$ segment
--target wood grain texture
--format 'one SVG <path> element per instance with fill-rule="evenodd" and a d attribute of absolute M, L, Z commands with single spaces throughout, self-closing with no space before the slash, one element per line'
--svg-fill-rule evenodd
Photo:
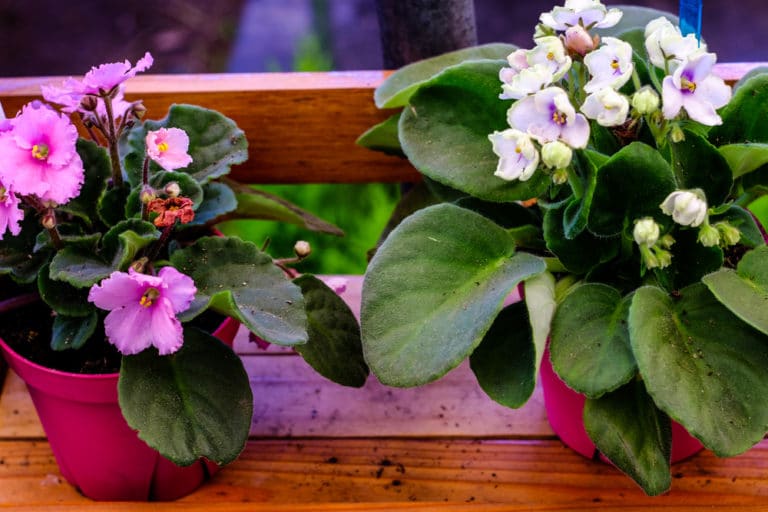
<path fill-rule="evenodd" d="M 584 459 L 555 441 L 381 440 L 305 440 L 250 441 L 242 456 L 196 492 L 172 504 L 162 505 L 169 510 L 193 505 L 210 510 L 232 510 L 233 504 L 247 504 L 254 510 L 434 510 L 460 510 L 471 503 L 478 510 L 645 510 L 656 507 L 677 511 L 716 505 L 718 510 L 741 506 L 757 507 L 768 503 L 768 488 L 763 484 L 768 458 L 768 442 L 764 442 L 743 456 L 721 460 L 706 452 L 673 467 L 673 491 L 658 498 L 647 498 L 632 482 L 609 465 Z M 0 469 L 0 506 L 17 504 L 95 507 L 100 506 L 80 496 L 60 478 L 49 448 L 46 442 L 2 441 L 0 445 L 3 454 Z M 505 507 L 481 506 L 496 503 Z M 286 508 L 269 505 L 283 504 Z"/>

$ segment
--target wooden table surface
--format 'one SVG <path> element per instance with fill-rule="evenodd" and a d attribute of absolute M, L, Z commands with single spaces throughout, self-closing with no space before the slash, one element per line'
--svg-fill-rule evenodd
<path fill-rule="evenodd" d="M 677 511 L 724 510 L 768 510 L 768 441 L 741 456 L 722 460 L 706 451 L 673 467 L 673 489 L 664 496 L 650 498 L 612 466 L 582 458 L 561 444 L 547 425 L 540 391 L 520 410 L 509 410 L 490 401 L 480 390 L 466 364 L 439 381 L 418 389 L 391 389 L 378 384 L 372 376 L 364 389 L 349 389 L 330 383 L 310 370 L 299 356 L 273 346 L 265 352 L 248 343 L 244 333 L 240 333 L 234 346 L 244 359 L 254 392 L 255 410 L 249 443 L 240 458 L 191 495 L 172 503 L 97 503 L 83 497 L 62 479 L 22 381 L 9 370 L 0 398 L 0 508 L 60 510 L 179 510 L 334 511 L 413 511 L 644 510 L 656 507 Z M 359 300 L 359 279 L 351 279 L 343 297 L 353 303 Z"/>

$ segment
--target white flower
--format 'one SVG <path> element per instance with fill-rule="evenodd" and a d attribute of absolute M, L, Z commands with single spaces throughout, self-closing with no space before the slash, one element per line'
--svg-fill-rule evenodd
<path fill-rule="evenodd" d="M 700 45 L 694 33 L 683 36 L 679 28 L 672 24 L 666 17 L 659 17 L 648 23 L 645 30 L 645 46 L 652 64 L 657 67 L 673 71 L 679 64 L 693 53 L 699 50 L 706 51 L 706 45 Z"/>
<path fill-rule="evenodd" d="M 716 113 L 716 109 L 726 105 L 731 97 L 731 88 L 725 84 L 723 80 L 710 73 L 716 61 L 716 54 L 701 52 L 691 56 L 678 67 L 673 74 L 665 77 L 662 84 L 662 94 L 663 102 L 662 111 L 665 119 L 672 119 L 677 116 L 681 108 L 685 109 L 691 119 L 706 125 L 718 125 L 722 123 L 720 116 Z"/>
<path fill-rule="evenodd" d="M 545 166 L 556 169 L 564 169 L 570 165 L 572 158 L 572 149 L 567 145 L 559 141 L 553 141 L 543 144 L 541 151 L 541 158 Z"/>
<path fill-rule="evenodd" d="M 570 26 L 581 25 L 588 29 L 594 27 L 601 28 L 605 28 L 613 26 L 618 23 L 622 16 L 622 12 L 618 9 L 612 9 L 608 10 L 599 0 L 566 0 L 564 7 L 556 6 L 549 12 L 540 14 L 540 19 L 541 23 L 555 30 L 564 31 Z"/>
<path fill-rule="evenodd" d="M 499 77 L 503 83 L 502 86 L 502 92 L 499 96 L 500 99 L 521 99 L 551 84 L 553 76 L 548 67 L 544 65 L 536 65 L 516 71 L 512 68 L 503 68 L 500 70 Z"/>
<path fill-rule="evenodd" d="M 649 86 L 644 86 L 632 95 L 631 105 L 639 114 L 644 115 L 652 113 L 658 109 L 660 102 L 659 96 L 653 88 Z"/>
<path fill-rule="evenodd" d="M 542 144 L 551 141 L 560 140 L 575 148 L 585 148 L 588 141 L 589 135 L 589 123 L 583 115 L 577 113 L 571 104 L 565 91 L 557 87 L 549 87 L 518 101 L 511 106 L 507 114 L 507 119 L 511 127 L 527 133 Z"/>
<path fill-rule="evenodd" d="M 552 73 L 554 82 L 560 79 L 570 70 L 572 62 L 571 58 L 567 54 L 564 45 L 560 38 L 556 36 L 544 36 L 535 40 L 536 46 L 527 52 L 526 55 L 529 65 L 544 65 L 548 66 Z"/>
<path fill-rule="evenodd" d="M 606 87 L 588 96 L 580 109 L 589 119 L 595 119 L 602 126 L 608 127 L 621 125 L 626 121 L 629 109 L 629 102 L 627 97 L 617 92 L 610 87 Z"/>
<path fill-rule="evenodd" d="M 539 154 L 530 137 L 524 132 L 513 129 L 508 129 L 501 132 L 496 131 L 488 136 L 493 145 L 493 151 L 499 158 L 498 166 L 494 174 L 498 177 L 510 181 L 517 179 L 524 181 L 530 178 L 538 167 L 539 159 Z"/>
<path fill-rule="evenodd" d="M 631 45 L 617 38 L 605 37 L 601 47 L 585 56 L 584 62 L 592 77 L 583 88 L 589 93 L 608 87 L 618 89 L 626 83 L 631 77 L 633 70 L 632 56 L 633 52 Z"/>
<path fill-rule="evenodd" d="M 680 190 L 670 193 L 660 206 L 663 212 L 667 215 L 671 215 L 676 223 L 686 226 L 697 227 L 702 224 L 707 217 L 707 204 L 704 193 L 701 189 L 694 189 L 690 190 Z"/>
<path fill-rule="evenodd" d="M 519 99 L 547 87 L 564 76 L 570 68 L 572 62 L 566 53 L 563 43 L 558 37 L 546 36 L 535 40 L 536 46 L 530 50 L 517 50 L 507 57 L 509 67 L 502 68 L 499 73 L 499 79 L 503 81 L 501 99 Z"/>
<path fill-rule="evenodd" d="M 655 245 L 659 238 L 660 234 L 660 229 L 658 224 L 650 217 L 645 217 L 636 221 L 633 232 L 633 236 L 635 241 L 638 245 L 650 247 Z"/>

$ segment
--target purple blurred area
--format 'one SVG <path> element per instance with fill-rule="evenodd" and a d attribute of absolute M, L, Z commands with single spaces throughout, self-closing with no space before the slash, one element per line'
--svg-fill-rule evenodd
<path fill-rule="evenodd" d="M 244 72 L 335 69 L 342 70 L 381 68 L 382 62 L 374 0 L 178 0 L 148 1 L 124 0 L 119 2 L 87 0 L 0 0 L 0 27 L 4 44 L 0 45 L 0 76 L 13 76 L 82 74 L 95 64 L 126 59 L 136 60 L 148 49 L 156 57 L 153 73 Z M 761 39 L 768 31 L 768 3 L 764 0 L 706 0 L 704 8 L 703 31 L 711 50 L 716 51 L 720 62 L 768 61 L 768 53 Z M 548 0 L 475 0 L 479 42 L 503 41 L 530 47 L 532 30 L 540 12 L 551 9 L 553 2 Z M 677 12 L 678 0 L 636 0 L 629 3 Z"/>

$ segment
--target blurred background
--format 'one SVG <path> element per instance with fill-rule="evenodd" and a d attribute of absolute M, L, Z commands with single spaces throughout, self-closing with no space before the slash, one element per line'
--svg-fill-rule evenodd
<path fill-rule="evenodd" d="M 375 0 L 123 0 L 119 2 L 88 0 L 0 0 L 0 29 L 5 41 L 0 47 L 0 76 L 83 75 L 92 65 L 129 59 L 133 62 L 149 50 L 155 58 L 151 73 L 314 71 L 382 69 L 383 63 Z M 264 187 L 341 227 L 348 235 L 343 239 L 314 234 L 289 226 L 257 221 L 227 225 L 224 230 L 244 236 L 260 245 L 269 237 L 273 256 L 289 256 L 295 239 L 308 239 L 316 253 L 300 267 L 301 271 L 331 273 L 363 273 L 368 249 L 374 246 L 400 193 L 396 186 L 375 184 L 330 186 L 316 185 Z M 706 0 L 703 13 L 703 34 L 720 62 L 768 61 L 762 38 L 768 31 L 768 4 L 763 0 Z M 474 0 L 478 42 L 509 42 L 524 47 L 532 47 L 531 34 L 541 12 L 551 10 L 555 0 Z M 621 2 L 677 12 L 679 0 L 637 0 Z M 604 1 L 609 7 L 616 2 Z"/>

